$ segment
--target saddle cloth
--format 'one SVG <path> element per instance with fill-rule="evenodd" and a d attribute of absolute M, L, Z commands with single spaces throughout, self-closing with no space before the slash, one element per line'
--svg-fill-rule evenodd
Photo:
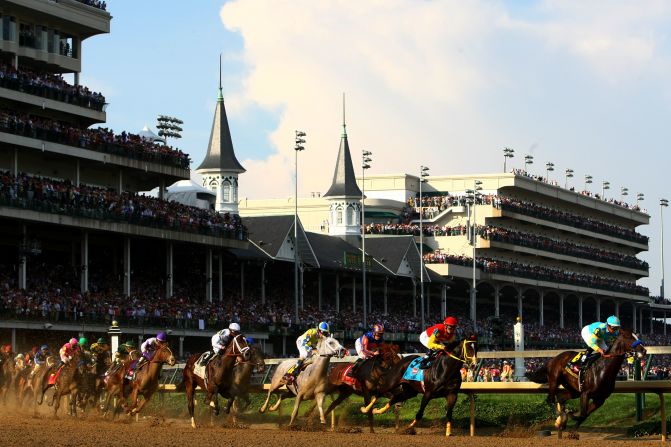
<path fill-rule="evenodd" d="M 342 373 L 341 382 L 353 388 L 354 390 L 359 391 L 361 390 L 361 386 L 358 380 L 355 378 L 348 376 L 349 372 L 353 367 L 353 363 L 346 368 L 344 370 Z"/>
<path fill-rule="evenodd" d="M 581 366 L 582 360 L 581 360 L 584 355 L 586 355 L 586 351 L 579 351 L 565 366 L 566 370 L 574 374 L 578 374 L 579 371 Z"/>
<path fill-rule="evenodd" d="M 208 355 L 208 352 L 204 352 L 196 361 L 194 364 L 194 368 L 193 371 L 195 375 L 203 379 L 205 379 L 206 371 L 206 366 L 208 365 L 203 366 L 202 367 L 201 362 L 204 356 Z"/>
<path fill-rule="evenodd" d="M 424 370 L 420 368 L 420 364 L 424 357 L 418 357 L 412 361 L 408 366 L 403 376 L 403 380 L 412 381 L 416 381 L 423 382 L 424 374 Z"/>
<path fill-rule="evenodd" d="M 58 370 L 54 373 L 49 374 L 48 385 L 55 385 L 56 382 L 64 365 L 61 365 Z"/>

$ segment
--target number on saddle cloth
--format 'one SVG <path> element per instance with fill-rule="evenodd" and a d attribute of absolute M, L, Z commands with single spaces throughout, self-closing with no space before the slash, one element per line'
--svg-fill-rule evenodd
<path fill-rule="evenodd" d="M 412 381 L 416 381 L 423 382 L 424 374 L 424 369 L 422 369 L 421 364 L 424 359 L 423 357 L 419 357 L 411 361 L 406 370 L 403 376 L 403 380 Z"/>

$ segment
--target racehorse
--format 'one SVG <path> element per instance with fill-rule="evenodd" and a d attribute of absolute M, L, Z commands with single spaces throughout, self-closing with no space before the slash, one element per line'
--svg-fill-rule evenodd
<path fill-rule="evenodd" d="M 48 383 L 49 375 L 45 375 L 39 395 L 37 403 L 41 404 L 46 390 L 52 387 L 54 388 L 54 393 L 51 401 L 49 405 L 54 407 L 54 416 L 57 417 L 57 413 L 60 406 L 61 397 L 65 396 L 69 396 L 69 411 L 71 416 L 76 416 L 76 398 L 78 387 L 77 375 L 78 371 L 78 364 L 80 356 L 80 352 L 75 352 L 69 362 L 61 367 L 53 372 L 57 375 L 54 385 Z"/>
<path fill-rule="evenodd" d="M 413 428 L 423 417 L 425 408 L 429 401 L 438 397 L 446 397 L 446 436 L 451 436 L 453 410 L 462 381 L 460 370 L 463 364 L 467 364 L 473 367 L 477 364 L 477 337 L 472 335 L 457 343 L 451 345 L 444 350 L 440 351 L 434 359 L 431 366 L 424 371 L 424 378 L 422 382 L 413 380 L 412 381 L 402 380 L 400 392 L 395 391 L 391 400 L 380 410 L 374 410 L 374 414 L 381 414 L 398 402 L 403 402 L 421 393 L 422 399 L 418 410 L 413 420 L 407 428 Z"/>
<path fill-rule="evenodd" d="M 124 391 L 124 385 L 127 383 L 126 374 L 127 367 L 140 357 L 138 351 L 134 350 L 130 354 L 126 354 L 125 358 L 118 364 L 110 367 L 103 377 L 105 396 L 101 408 L 103 412 L 103 417 L 106 416 L 109 410 L 109 405 L 111 401 L 115 400 L 114 410 L 112 414 L 113 420 L 119 408 L 125 400 Z"/>
<path fill-rule="evenodd" d="M 34 398 L 33 404 L 35 404 L 39 393 L 42 389 L 42 385 L 52 367 L 58 362 L 57 357 L 52 355 L 52 356 L 47 357 L 44 364 L 35 364 L 33 365 L 29 374 L 24 380 L 19 381 L 19 386 L 17 392 L 17 403 L 19 407 L 22 406 L 24 400 L 27 393 L 31 392 Z"/>
<path fill-rule="evenodd" d="M 164 363 L 168 363 L 172 367 L 176 362 L 175 358 L 168 344 L 165 343 L 156 349 L 151 359 L 146 362 L 136 370 L 133 375 L 133 379 L 129 381 L 131 405 L 127 406 L 124 398 L 122 405 L 128 414 L 138 414 L 158 389 L 160 372 Z M 138 405 L 138 394 L 143 396 L 142 402 Z M 121 392 L 123 397 L 124 387 L 122 383 Z"/>
<path fill-rule="evenodd" d="M 347 354 L 347 351 L 333 336 L 319 339 L 316 350 L 318 355 L 313 355 L 310 362 L 299 375 L 294 384 L 287 386 L 287 391 L 280 393 L 277 401 L 269 410 L 274 411 L 278 408 L 283 398 L 295 395 L 296 399 L 289 424 L 291 427 L 296 417 L 302 400 L 316 399 L 320 414 L 320 420 L 321 424 L 326 424 L 323 406 L 323 402 L 329 388 L 329 383 L 327 374 L 331 357 L 336 355 L 342 358 Z M 286 383 L 283 378 L 290 367 L 295 364 L 295 360 L 289 359 L 279 364 L 273 376 L 266 400 L 258 412 L 263 413 L 268 407 L 271 395 Z"/>
<path fill-rule="evenodd" d="M 400 350 L 399 346 L 394 344 L 383 344 L 380 349 L 379 354 L 365 360 L 358 368 L 354 374 L 353 380 L 344 379 L 345 374 L 354 365 L 350 363 L 342 363 L 334 366 L 329 373 L 329 382 L 331 386 L 329 394 L 338 392 L 337 398 L 333 400 L 325 412 L 325 417 L 342 402 L 353 394 L 361 395 L 364 400 L 364 406 L 360 410 L 368 415 L 370 432 L 374 433 L 373 420 L 373 414 L 369 411 L 379 396 L 378 390 L 384 376 L 390 367 L 402 361 L 398 354 Z"/>
<path fill-rule="evenodd" d="M 12 355 L 8 353 L 2 352 L 0 355 L 0 399 L 4 405 L 6 404 L 7 394 L 9 390 L 12 385 L 12 381 L 14 374 L 14 359 Z"/>
<path fill-rule="evenodd" d="M 250 349 L 243 335 L 239 334 L 231 340 L 223 354 L 217 355 L 211 359 L 206 367 L 205 372 L 206 380 L 194 373 L 195 362 L 201 357 L 200 353 L 194 354 L 188 359 L 183 371 L 183 382 L 179 384 L 178 389 L 185 389 L 188 409 L 190 414 L 192 427 L 196 428 L 194 413 L 194 393 L 197 386 L 206 391 L 205 403 L 210 405 L 211 409 L 211 414 L 218 415 L 219 409 L 217 395 L 220 389 L 226 385 L 226 383 L 231 381 L 232 371 L 235 362 L 240 358 L 244 361 L 249 360 L 250 353 Z"/>
<path fill-rule="evenodd" d="M 249 393 L 248 393 L 252 373 L 256 368 L 257 372 L 265 371 L 265 362 L 261 350 L 257 347 L 251 347 L 249 360 L 238 361 L 234 366 L 232 381 L 226 386 L 220 388 L 219 393 L 221 396 L 229 400 L 223 410 L 228 414 L 232 406 L 236 400 L 241 400 L 245 403 L 241 408 L 245 408 L 250 404 Z M 236 413 L 239 406 L 236 402 Z"/>
<path fill-rule="evenodd" d="M 628 330 L 620 329 L 620 333 L 603 356 L 596 360 L 585 372 L 584 382 L 581 390 L 578 375 L 572 372 L 568 366 L 569 362 L 577 355 L 577 351 L 566 351 L 549 360 L 545 365 L 536 371 L 527 374 L 528 378 L 537 383 L 548 383 L 548 392 L 547 401 L 550 406 L 557 404 L 557 418 L 555 424 L 559 437 L 566 428 L 568 418 L 564 403 L 568 400 L 580 397 L 580 410 L 579 415 L 567 414 L 576 421 L 575 427 L 576 431 L 583 421 L 593 412 L 601 406 L 614 390 L 616 378 L 626 355 L 636 355 L 639 359 L 645 356 L 646 350 L 635 334 Z M 559 390 L 560 384 L 564 389 Z"/>

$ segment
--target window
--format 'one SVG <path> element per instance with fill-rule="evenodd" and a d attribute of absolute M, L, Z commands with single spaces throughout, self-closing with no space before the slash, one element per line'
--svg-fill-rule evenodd
<path fill-rule="evenodd" d="M 347 220 L 349 225 L 355 224 L 355 212 L 354 207 L 350 205 L 347 209 L 348 213 Z"/>
<path fill-rule="evenodd" d="M 343 221 L 343 216 L 342 207 L 341 209 L 340 207 L 336 209 L 336 224 L 342 225 Z"/>
<path fill-rule="evenodd" d="M 224 181 L 223 186 L 223 201 L 226 202 L 230 202 L 231 200 L 231 185 L 229 181 Z"/>

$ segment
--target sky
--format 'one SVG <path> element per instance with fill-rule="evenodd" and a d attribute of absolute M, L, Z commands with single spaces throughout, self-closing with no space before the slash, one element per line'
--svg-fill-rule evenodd
<path fill-rule="evenodd" d="M 184 121 L 183 139 L 170 142 L 191 155 L 194 170 L 205 156 L 218 91 L 219 53 L 223 62 L 223 89 L 236 155 L 248 172 L 240 176 L 240 197 L 263 198 L 293 196 L 294 130 L 306 131 L 306 148 L 299 157 L 299 196 L 326 191 L 330 185 L 342 128 L 342 93 L 346 94 L 347 131 L 354 160 L 365 149 L 373 152 L 370 174 L 417 173 L 420 165 L 430 166 L 432 175 L 494 173 L 503 171 L 503 147 L 515 149 L 512 167 L 522 167 L 524 154 L 535 156 L 529 172 L 545 176 L 545 162 L 556 164 L 552 178 L 564 183 L 563 171 L 569 167 L 576 172 L 571 184 L 582 190 L 584 175 L 593 175 L 592 191 L 600 191 L 603 180 L 612 184 L 606 196 L 619 198 L 620 187 L 628 187 L 631 202 L 639 191 L 646 195 L 642 205 L 650 211 L 651 225 L 638 228 L 650 238 L 650 251 L 642 256 L 651 264 L 650 277 L 639 282 L 657 293 L 660 280 L 660 197 L 671 198 L 667 178 L 670 165 L 671 117 L 671 1 L 579 0 L 511 1 L 447 0 L 240 0 L 220 1 L 200 0 L 189 7 L 182 1 L 151 2 L 111 1 L 107 8 L 113 16 L 110 35 L 95 36 L 83 42 L 82 84 L 107 96 L 107 128 L 137 132 L 146 124 L 155 130 L 157 114 L 176 116 Z"/>

